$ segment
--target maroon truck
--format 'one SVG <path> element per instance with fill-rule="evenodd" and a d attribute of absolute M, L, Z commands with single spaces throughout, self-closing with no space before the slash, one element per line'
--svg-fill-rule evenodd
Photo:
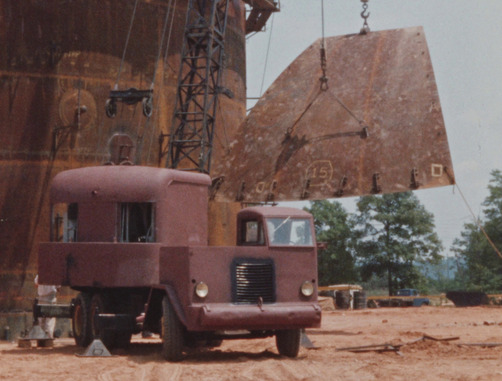
<path fill-rule="evenodd" d="M 148 331 L 161 335 L 163 356 L 170 361 L 181 360 L 184 346 L 205 345 L 218 345 L 222 339 L 275 337 L 279 354 L 296 357 L 299 349 L 301 329 L 320 326 L 322 312 L 317 301 L 317 255 L 312 215 L 294 208 L 272 207 L 252 207 L 241 210 L 237 217 L 237 245 L 230 247 L 208 246 L 208 188 L 212 180 L 207 175 L 168 169 L 122 165 L 81 168 L 62 172 L 54 178 L 51 189 L 51 242 L 39 244 L 39 283 L 68 286 L 79 292 L 69 307 L 36 305 L 37 316 L 71 316 L 74 339 L 79 346 L 88 346 L 94 338 L 100 338 L 107 347 L 126 346 L 132 334 Z"/>

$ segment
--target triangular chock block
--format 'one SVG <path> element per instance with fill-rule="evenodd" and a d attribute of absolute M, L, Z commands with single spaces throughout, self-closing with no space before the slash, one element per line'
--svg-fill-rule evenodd
<path fill-rule="evenodd" d="M 45 340 L 50 339 L 50 338 L 46 332 L 37 324 L 35 324 L 31 329 L 28 334 L 24 339 L 31 340 Z"/>
<path fill-rule="evenodd" d="M 301 332 L 300 343 L 300 345 L 305 348 L 312 349 L 313 349 L 317 348 L 311 341 L 303 329 Z"/>
<path fill-rule="evenodd" d="M 97 339 L 94 339 L 91 344 L 87 347 L 84 353 L 76 356 L 99 357 L 110 357 L 111 355 L 107 348 L 106 347 L 101 340 Z"/>

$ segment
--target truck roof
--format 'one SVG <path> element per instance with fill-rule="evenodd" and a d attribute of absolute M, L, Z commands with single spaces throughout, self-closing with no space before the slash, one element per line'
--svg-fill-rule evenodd
<path fill-rule="evenodd" d="M 144 202 L 153 201 L 164 198 L 168 187 L 173 183 L 181 183 L 208 186 L 212 183 L 210 177 L 205 174 L 182 171 L 171 169 L 129 165 L 113 166 L 104 166 L 86 167 L 64 171 L 56 175 L 52 182 L 51 193 L 51 202 L 86 202 L 100 200 L 127 202 Z"/>

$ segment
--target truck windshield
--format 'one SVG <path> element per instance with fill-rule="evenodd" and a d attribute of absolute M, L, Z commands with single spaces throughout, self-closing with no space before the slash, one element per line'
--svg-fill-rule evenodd
<path fill-rule="evenodd" d="M 313 246 L 313 242 L 311 228 L 310 220 L 308 219 L 294 218 L 289 217 L 285 218 L 268 218 L 266 223 L 270 246 L 282 246 L 286 245 L 297 246 Z"/>

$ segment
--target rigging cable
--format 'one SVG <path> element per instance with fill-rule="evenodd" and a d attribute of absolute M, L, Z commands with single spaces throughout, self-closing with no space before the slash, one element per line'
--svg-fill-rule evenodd
<path fill-rule="evenodd" d="M 135 3 L 132 14 L 128 32 L 120 64 L 115 85 L 115 90 L 118 90 L 118 85 L 123 66 L 125 59 L 127 49 L 131 33 L 136 13 L 137 7 L 139 0 L 136 0 Z"/>
<path fill-rule="evenodd" d="M 132 14 L 127 35 L 119 67 L 116 80 L 114 87 L 114 90 L 118 90 L 118 86 L 123 68 L 124 63 L 129 42 L 133 27 L 139 0 L 136 0 L 134 5 Z M 101 146 L 102 142 L 101 141 L 101 137 L 99 137 L 98 140 L 98 146 Z M 114 125 L 116 125 L 117 121 L 114 121 Z"/>
<path fill-rule="evenodd" d="M 167 10 L 162 33 L 161 40 L 159 44 L 159 47 L 155 66 L 151 84 L 150 89 L 153 89 L 157 70 L 160 59 L 161 53 L 163 48 L 164 40 L 167 28 L 168 20 L 172 9 L 171 4 L 172 6 L 172 0 L 169 0 L 168 6 L 168 10 Z M 172 22 L 169 34 L 169 38 L 170 40 L 170 35 L 172 28 Z M 167 53 L 168 46 L 166 47 L 166 51 Z"/>
<path fill-rule="evenodd" d="M 163 62 L 163 68 L 162 73 L 163 71 L 162 82 L 162 87 L 164 87 L 164 82 L 166 66 L 169 66 L 167 61 L 171 38 L 174 22 L 174 16 L 175 14 L 174 9 L 176 9 L 177 4 L 177 0 L 174 0 L 174 4 L 172 4 L 172 0 L 170 0 L 168 7 L 169 7 L 167 12 L 171 14 L 171 18 L 168 36 L 167 37 L 166 48 L 164 53 Z M 147 160 L 147 164 L 149 160 L 153 142 L 154 134 L 152 130 L 148 151 Z M 158 110 L 160 106 L 159 105 L 160 101 L 157 96 L 157 100 L 156 104 L 155 109 Z M 167 15 L 166 20 L 167 22 Z M 152 85 L 153 87 L 153 80 Z"/>
<path fill-rule="evenodd" d="M 320 59 L 321 65 L 322 75 L 319 79 L 321 83 L 320 86 L 321 90 L 324 91 L 328 90 L 328 79 L 326 75 L 327 60 L 326 56 L 325 41 L 325 35 L 324 12 L 324 0 L 321 0 L 321 17 L 322 33 L 320 53 Z"/>
<path fill-rule="evenodd" d="M 367 124 L 363 119 L 359 119 L 350 108 L 343 103 L 341 99 L 340 99 L 334 94 L 332 94 L 336 101 L 358 122 L 360 126 L 367 126 Z"/>
<path fill-rule="evenodd" d="M 502 258 L 502 254 L 488 235 L 477 217 L 475 215 L 473 211 L 465 198 L 463 193 L 458 185 L 455 181 L 455 185 L 459 192 L 464 202 L 467 207 L 473 218 L 475 223 L 483 234 L 487 240 L 490 245 L 494 250 L 499 257 Z M 446 171 L 447 175 L 451 178 L 450 174 Z"/>
<path fill-rule="evenodd" d="M 157 56 L 155 63 L 154 70 L 152 76 L 152 80 L 150 86 L 150 90 L 153 92 L 156 75 L 158 68 L 159 62 L 163 47 L 167 28 L 168 21 L 171 10 L 172 0 L 169 0 L 168 6 L 165 17 L 163 25 L 162 32 L 159 44 Z M 140 134 L 141 120 L 138 124 L 137 131 L 138 151 L 138 155 L 142 154 L 141 153 L 142 147 L 140 147 L 144 135 L 148 129 L 150 122 L 150 118 L 147 118 L 144 129 L 142 134 Z M 152 98 L 150 96 L 149 100 L 151 102 Z M 150 107 L 154 107 L 151 104 Z"/>
<path fill-rule="evenodd" d="M 273 32 L 274 14 L 276 13 L 272 13 L 272 17 L 271 21 L 270 32 L 268 42 L 266 55 L 265 60 L 265 64 L 263 72 L 262 80 L 260 90 L 260 97 L 261 97 L 263 90 L 264 83 L 267 67 L 269 54 L 271 42 L 272 32 Z"/>

